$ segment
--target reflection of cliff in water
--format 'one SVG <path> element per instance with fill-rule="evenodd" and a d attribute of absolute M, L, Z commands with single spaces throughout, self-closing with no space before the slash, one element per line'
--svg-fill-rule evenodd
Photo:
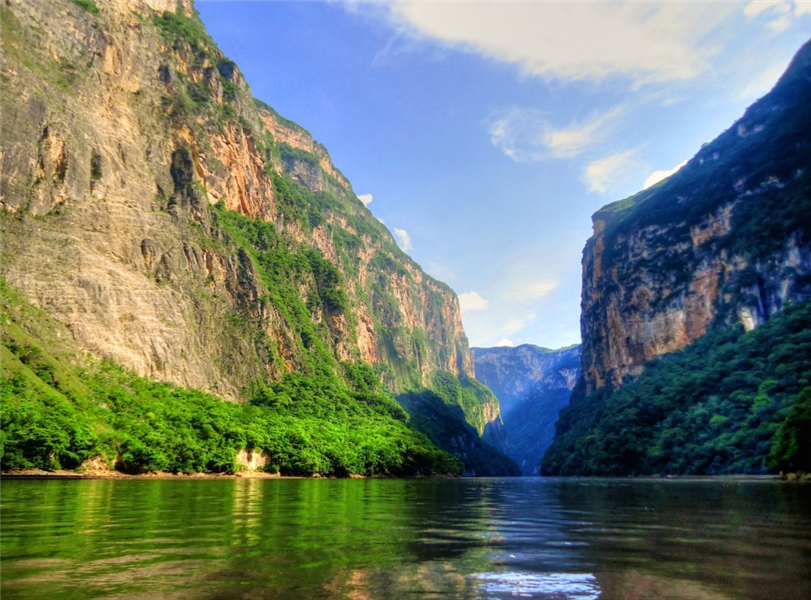
<path fill-rule="evenodd" d="M 565 598 L 595 598 L 599 590 L 593 574 L 581 572 L 583 562 L 577 545 L 569 540 L 561 525 L 571 518 L 573 524 L 580 523 L 580 515 L 566 515 L 550 486 L 540 485 L 538 480 L 498 479 L 473 479 L 463 483 L 452 481 L 423 482 L 418 497 L 412 499 L 415 509 L 403 506 L 405 512 L 414 512 L 412 523 L 416 537 L 408 544 L 412 562 L 399 565 L 396 570 L 356 569 L 346 573 L 341 584 L 335 583 L 347 597 L 360 600 L 371 598 L 399 598 L 415 593 L 444 595 L 455 598 L 513 598 L 517 592 L 532 597 Z M 588 590 L 589 596 L 572 596 L 572 591 Z"/>
<path fill-rule="evenodd" d="M 3 553 L 2 595 L 25 597 L 115 596 L 221 598 L 350 598 L 356 600 L 412 597 L 485 598 L 531 597 L 558 600 L 654 599 L 759 600 L 763 598 L 811 598 L 811 486 L 759 480 L 497 479 L 407 480 L 188 480 L 161 481 L 3 481 L 0 534 Z"/>

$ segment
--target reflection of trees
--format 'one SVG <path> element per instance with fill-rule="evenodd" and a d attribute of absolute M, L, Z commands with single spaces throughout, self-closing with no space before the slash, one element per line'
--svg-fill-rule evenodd
<path fill-rule="evenodd" d="M 2 512 L 3 594 L 40 597 L 164 595 L 170 591 L 195 597 L 327 597 L 372 598 L 404 597 L 414 592 L 444 594 L 450 597 L 504 597 L 512 585 L 542 596 L 580 585 L 586 591 L 601 588 L 604 597 L 686 598 L 811 597 L 811 585 L 806 576 L 811 570 L 811 486 L 707 481 L 496 479 L 462 480 L 186 480 L 162 481 L 3 481 Z"/>
<path fill-rule="evenodd" d="M 410 495 L 400 508 L 408 512 L 414 536 L 408 543 L 408 556 L 416 563 L 401 560 L 394 569 L 356 569 L 346 573 L 340 587 L 343 594 L 355 599 L 405 597 L 410 594 L 421 593 L 476 598 L 481 596 L 488 572 L 494 571 L 503 572 L 508 569 L 557 571 L 577 566 L 577 549 L 566 545 L 567 539 L 560 529 L 562 515 L 556 499 L 547 486 L 539 485 L 542 480 L 516 479 L 475 479 L 471 480 L 438 480 L 413 482 Z"/>

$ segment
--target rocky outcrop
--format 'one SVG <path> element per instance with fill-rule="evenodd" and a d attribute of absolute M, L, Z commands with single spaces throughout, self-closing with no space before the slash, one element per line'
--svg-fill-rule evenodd
<path fill-rule="evenodd" d="M 337 373 L 339 360 L 369 362 L 392 391 L 429 385 L 434 372 L 449 371 L 460 377 L 473 377 L 473 365 L 455 293 L 430 277 L 399 249 L 390 233 L 360 202 L 325 150 L 311 135 L 253 98 L 237 66 L 217 49 L 188 1 L 98 2 L 98 13 L 72 2 L 10 1 L 0 7 L 3 31 L 1 191 L 3 277 L 66 327 L 80 348 L 151 377 L 209 391 L 232 400 L 244 399 L 252 387 L 275 381 L 290 370 L 304 369 L 314 352 L 309 336 L 322 337 Z M 295 310 L 275 291 L 257 252 L 277 249 L 299 266 L 284 273 L 298 291 Z M 229 210 L 254 220 L 273 241 L 254 239 L 227 227 Z M 301 263 L 312 249 L 338 271 L 320 267 L 315 257 Z"/>
<path fill-rule="evenodd" d="M 573 388 L 580 375 L 580 345 L 556 350 L 551 350 L 526 344 L 516 347 L 472 348 L 477 379 L 489 387 L 499 399 L 503 426 L 502 441 L 496 445 L 518 464 L 523 475 L 538 475 L 541 458 L 554 439 L 555 426 L 560 410 L 567 405 Z"/>
<path fill-rule="evenodd" d="M 587 393 L 605 386 L 619 387 L 626 378 L 638 376 L 647 361 L 680 349 L 705 334 L 712 325 L 740 322 L 747 330 L 767 321 L 785 305 L 811 297 L 811 223 L 809 219 L 811 146 L 811 117 L 808 106 L 811 98 L 811 47 L 806 44 L 772 92 L 748 109 L 742 118 L 713 142 L 705 145 L 685 167 L 665 181 L 630 198 L 605 207 L 593 215 L 594 233 L 584 249 L 582 306 L 583 370 Z"/>

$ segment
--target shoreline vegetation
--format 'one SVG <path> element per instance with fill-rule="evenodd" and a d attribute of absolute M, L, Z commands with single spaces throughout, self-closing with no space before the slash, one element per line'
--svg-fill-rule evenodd
<path fill-rule="evenodd" d="M 0 471 L 0 479 L 27 479 L 34 480 L 57 479 L 148 480 L 208 480 L 231 479 L 459 479 L 460 476 L 434 474 L 430 475 L 396 476 L 381 474 L 370 475 L 352 474 L 341 477 L 329 475 L 315 474 L 308 476 L 284 475 L 255 470 L 248 470 L 231 473 L 177 473 L 158 471 L 153 471 L 142 473 L 127 473 L 112 469 L 102 469 L 94 468 L 85 470 L 69 470 L 61 469 L 50 471 L 39 469 L 14 469 Z M 782 473 L 776 474 L 735 474 L 713 475 L 661 475 L 564 477 L 568 480 L 593 479 L 643 481 L 647 480 L 660 481 L 775 481 L 805 483 L 811 483 L 811 473 L 800 472 Z M 559 479 L 559 477 L 532 476 L 527 479 Z"/>
<path fill-rule="evenodd" d="M 259 386 L 246 404 L 231 403 L 206 392 L 142 377 L 113 363 L 85 356 L 68 341 L 71 335 L 0 277 L 0 301 L 2 428 L 0 439 L 0 467 L 7 473 L 34 470 L 79 472 L 176 473 L 242 473 L 260 470 L 290 476 L 327 476 L 350 477 L 354 474 L 409 476 L 463 473 L 463 464 L 409 424 L 410 416 L 383 387 L 370 365 L 358 362 L 344 362 L 315 374 L 289 373 L 270 387 Z"/>
<path fill-rule="evenodd" d="M 0 471 L 0 480 L 9 479 L 25 480 L 78 479 L 88 480 L 92 479 L 103 480 L 208 480 L 231 479 L 457 479 L 461 476 L 451 475 L 424 475 L 402 476 L 350 474 L 342 477 L 327 475 L 315 474 L 308 476 L 282 475 L 278 473 L 272 473 L 261 471 L 246 471 L 231 473 L 187 473 L 153 472 L 130 474 L 114 470 L 106 471 L 79 471 L 63 470 L 47 471 L 40 469 L 14 470 Z"/>

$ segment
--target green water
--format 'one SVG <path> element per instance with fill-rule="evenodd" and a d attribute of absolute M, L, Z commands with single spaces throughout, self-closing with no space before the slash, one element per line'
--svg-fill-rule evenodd
<path fill-rule="evenodd" d="M 401 480 L 3 480 L 0 486 L 1 598 L 352 598 L 502 598 L 527 597 L 582 600 L 599 598 L 770 599 L 811 598 L 811 486 L 762 481 L 663 481 L 519 479 Z"/>

